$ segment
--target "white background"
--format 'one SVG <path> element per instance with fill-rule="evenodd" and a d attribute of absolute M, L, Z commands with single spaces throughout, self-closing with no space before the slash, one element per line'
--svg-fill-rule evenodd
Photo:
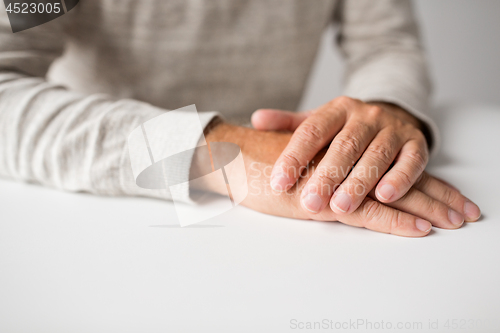
<path fill-rule="evenodd" d="M 420 23 L 422 38 L 428 54 L 432 77 L 434 82 L 434 96 L 436 104 L 447 103 L 451 101 L 469 104 L 500 104 L 500 1 L 496 0 L 416 0 L 413 4 Z M 334 47 L 334 39 L 333 28 L 325 34 L 314 71 L 310 78 L 308 90 L 304 98 L 300 109 L 304 110 L 318 106 L 341 94 L 341 78 L 331 73 L 342 73 L 342 62 Z"/>
<path fill-rule="evenodd" d="M 261 214 L 239 207 L 202 225 L 185 228 L 178 228 L 172 203 L 142 198 L 107 198 L 81 194 L 70 194 L 42 187 L 0 180 L 0 332 L 122 332 L 309 332 L 292 328 L 289 321 L 319 321 L 326 319 L 342 322 L 361 319 L 376 322 L 422 322 L 422 329 L 391 330 L 409 332 L 498 332 L 500 305 L 499 225 L 500 207 L 496 193 L 500 185 L 498 148 L 494 147 L 500 138 L 497 126 L 500 122 L 500 96 L 495 92 L 500 86 L 499 64 L 500 1 L 422 0 L 416 3 L 435 79 L 437 104 L 456 103 L 448 107 L 437 107 L 435 117 L 443 132 L 443 151 L 430 168 L 431 172 L 453 183 L 480 205 L 484 214 L 480 222 L 467 224 L 459 230 L 434 229 L 427 238 L 411 239 L 382 234 L 340 224 L 284 219 Z M 327 73 L 335 73 L 342 67 L 331 45 L 331 30 L 325 39 L 303 108 L 319 105 L 340 92 L 338 79 Z M 454 321 L 474 324 L 470 329 L 446 329 Z M 439 322 L 439 329 L 428 329 L 429 320 Z M 485 330 L 487 322 L 498 330 Z"/>

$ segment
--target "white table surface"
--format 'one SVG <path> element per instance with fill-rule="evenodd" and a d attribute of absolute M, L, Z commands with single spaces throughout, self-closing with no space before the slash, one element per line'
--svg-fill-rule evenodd
<path fill-rule="evenodd" d="M 443 151 L 428 168 L 431 172 L 455 184 L 482 207 L 483 219 L 454 231 L 434 229 L 428 237 L 416 239 L 398 237 L 333 223 L 302 221 L 268 216 L 240 207 L 199 225 L 183 228 L 177 226 L 174 208 L 172 203 L 140 198 L 111 198 L 60 192 L 42 187 L 1 180 L 0 188 L 0 332 L 268 332 L 313 331 L 298 328 L 298 323 L 332 321 L 333 328 L 318 331 L 365 331 L 367 326 L 345 326 L 358 320 L 369 320 L 373 328 L 389 322 L 393 327 L 421 322 L 423 326 L 399 330 L 404 332 L 451 331 L 455 322 L 459 326 L 458 332 L 495 332 L 484 327 L 499 327 L 496 319 L 500 313 L 500 219 L 500 167 L 500 106 L 449 106 L 439 109 L 436 116 L 443 132 Z M 341 323 L 345 329 L 333 329 Z"/>

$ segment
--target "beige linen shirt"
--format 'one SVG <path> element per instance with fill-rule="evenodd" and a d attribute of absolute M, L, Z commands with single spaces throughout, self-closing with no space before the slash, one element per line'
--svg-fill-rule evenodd
<path fill-rule="evenodd" d="M 127 148 L 127 135 L 145 121 L 170 110 L 193 104 L 197 105 L 204 127 L 218 113 L 229 119 L 247 117 L 257 108 L 297 109 L 324 30 L 332 21 L 339 25 L 337 44 L 345 59 L 345 94 L 366 101 L 383 101 L 395 103 L 407 109 L 429 125 L 433 134 L 437 135 L 434 123 L 428 118 L 430 86 L 424 56 L 410 2 L 404 0 L 91 0 L 82 0 L 72 11 L 56 20 L 16 34 L 12 33 L 5 11 L 0 11 L 0 176 L 44 185 L 70 191 L 82 191 L 105 195 L 143 195 L 170 199 L 169 192 L 142 190 L 134 184 Z M 167 127 L 162 134 L 166 145 L 176 145 L 180 139 L 195 142 L 199 139 L 190 128 L 191 124 L 180 114 L 172 126 L 185 128 L 185 137 L 171 137 Z M 177 174 L 188 182 L 191 156 L 175 166 Z M 189 188 L 185 188 L 183 199 L 190 202 Z M 47 79 L 49 68 L 53 75 Z"/>

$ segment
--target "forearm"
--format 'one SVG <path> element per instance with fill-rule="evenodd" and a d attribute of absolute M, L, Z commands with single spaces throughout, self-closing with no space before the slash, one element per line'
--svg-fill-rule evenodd
<path fill-rule="evenodd" d="M 159 113 L 154 108 L 144 107 L 143 103 L 128 101 L 117 101 L 103 95 L 83 95 L 72 92 L 45 80 L 48 69 L 53 61 L 63 53 L 65 40 L 64 29 L 60 24 L 63 20 L 56 20 L 18 34 L 12 34 L 6 13 L 2 12 L 0 18 L 0 176 L 14 179 L 37 183 L 70 191 L 83 191 L 107 195 L 124 194 L 129 186 L 123 182 L 122 172 L 126 157 L 126 139 L 128 132 L 143 121 Z"/>
<path fill-rule="evenodd" d="M 133 178 L 123 179 L 123 170 L 130 167 L 126 160 L 126 142 L 128 133 L 144 121 L 161 113 L 160 110 L 135 101 L 118 101 L 99 95 L 86 96 L 74 93 L 41 79 L 6 73 L 0 76 L 0 104 L 0 175 L 4 177 L 41 184 L 70 191 L 82 191 L 105 195 L 116 195 L 132 193 Z"/>

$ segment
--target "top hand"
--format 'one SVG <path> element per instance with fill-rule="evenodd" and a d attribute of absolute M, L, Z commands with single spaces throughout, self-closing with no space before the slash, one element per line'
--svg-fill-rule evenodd
<path fill-rule="evenodd" d="M 274 165 L 271 177 L 271 186 L 276 190 L 288 190 L 296 183 L 301 172 L 319 151 L 330 143 L 327 153 L 308 182 L 302 194 L 301 201 L 303 207 L 313 213 L 319 213 L 330 203 L 331 209 L 338 214 L 349 214 L 356 210 L 374 187 L 378 184 L 375 193 L 378 200 L 388 203 L 396 201 L 405 195 L 425 169 L 428 159 L 427 142 L 420 128 L 420 122 L 407 112 L 393 105 L 381 103 L 368 104 L 348 97 L 339 97 L 315 110 L 305 113 L 295 113 L 273 110 L 258 110 L 252 117 L 253 126 L 257 129 L 294 131 L 291 140 Z M 387 172 L 394 161 L 394 166 Z"/>

